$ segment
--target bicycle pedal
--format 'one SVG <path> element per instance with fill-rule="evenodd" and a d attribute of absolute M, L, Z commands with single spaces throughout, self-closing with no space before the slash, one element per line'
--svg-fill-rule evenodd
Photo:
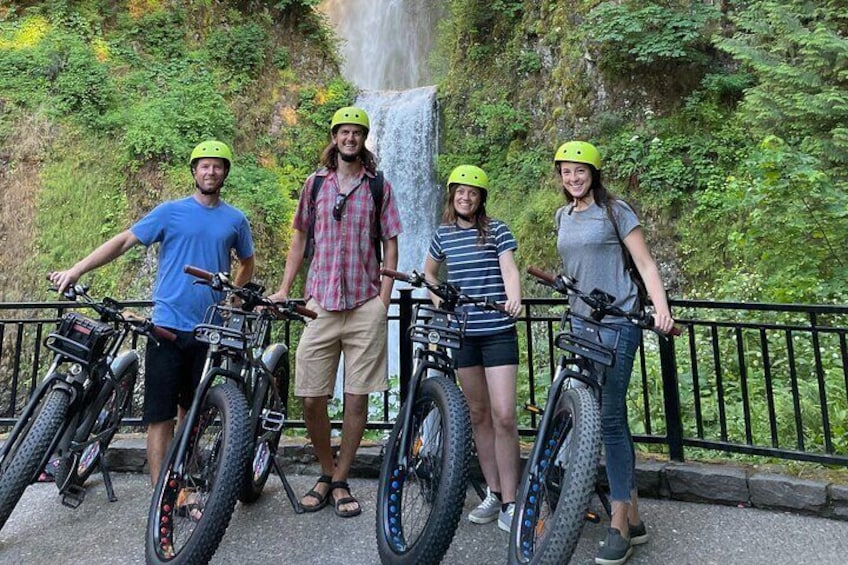
<path fill-rule="evenodd" d="M 544 414 L 544 410 L 537 405 L 526 402 L 524 406 L 525 410 L 532 413 L 540 416 Z"/>
<path fill-rule="evenodd" d="M 84 487 L 75 484 L 71 484 L 66 487 L 61 501 L 64 506 L 76 509 L 81 505 L 85 497 L 86 491 Z"/>
<path fill-rule="evenodd" d="M 262 428 L 266 431 L 276 432 L 282 429 L 285 421 L 285 414 L 281 412 L 272 411 L 268 411 L 263 414 L 262 421 Z"/>

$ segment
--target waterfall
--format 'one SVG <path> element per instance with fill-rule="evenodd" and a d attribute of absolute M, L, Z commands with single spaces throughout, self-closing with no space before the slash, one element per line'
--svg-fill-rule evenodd
<path fill-rule="evenodd" d="M 341 41 L 340 50 L 344 60 L 342 71 L 345 77 L 361 90 L 354 104 L 368 112 L 371 126 L 366 145 L 377 156 L 378 166 L 391 184 L 401 218 L 403 231 L 399 238 L 399 271 L 422 270 L 430 239 L 436 228 L 442 203 L 441 193 L 435 177 L 435 160 L 438 150 L 438 114 L 436 110 L 436 90 L 432 83 L 428 63 L 443 2 L 414 0 L 324 0 L 317 9 L 326 14 Z M 398 375 L 398 323 L 389 325 L 389 375 Z M 341 378 L 337 378 L 335 396 L 342 397 Z"/>
<path fill-rule="evenodd" d="M 355 103 L 368 113 L 371 123 L 373 135 L 369 134 L 366 145 L 379 157 L 380 166 L 392 187 L 400 213 L 403 231 L 399 239 L 399 252 L 398 271 L 422 270 L 430 238 L 435 231 L 438 214 L 441 210 L 441 198 L 434 171 L 434 161 L 437 149 L 437 125 L 434 87 L 421 87 L 404 91 L 371 91 L 360 94 Z"/>
<path fill-rule="evenodd" d="M 324 0 L 317 9 L 326 14 L 342 42 L 339 49 L 343 59 L 343 75 L 359 88 L 367 90 L 401 90 L 432 84 L 428 63 L 429 58 L 434 46 L 436 27 L 443 10 L 443 2 L 435 0 Z"/>

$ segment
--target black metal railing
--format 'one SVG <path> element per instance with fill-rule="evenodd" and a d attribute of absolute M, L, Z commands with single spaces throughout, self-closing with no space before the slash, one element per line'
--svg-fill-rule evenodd
<path fill-rule="evenodd" d="M 667 452 L 672 460 L 683 461 L 686 450 L 708 450 L 848 466 L 848 306 L 784 305 L 672 300 L 675 315 L 684 331 L 681 336 L 665 341 L 646 331 L 636 361 L 628 401 L 631 425 L 636 441 Z M 79 306 L 53 301 L 49 303 L 0 303 L 0 426 L 11 425 L 51 360 L 40 344 L 66 309 Z M 525 312 L 519 320 L 521 363 L 519 368 L 518 401 L 543 406 L 558 353 L 553 344 L 566 303 L 558 299 L 527 299 Z M 401 289 L 390 317 L 390 349 L 398 352 L 392 389 L 374 403 L 368 425 L 370 429 L 388 429 L 406 392 L 407 380 L 412 372 L 412 342 L 405 338 L 415 305 L 426 301 L 412 296 L 412 289 Z M 520 434 L 532 437 L 537 423 L 535 415 L 520 410 Z M 299 335 L 297 325 L 281 327 L 279 338 L 291 344 Z M 295 401 L 289 424 L 304 426 Z M 139 425 L 138 409 L 125 420 L 126 425 Z M 140 406 L 144 382 L 141 378 L 136 406 Z M 148 308 L 149 302 L 134 302 L 133 307 Z"/>

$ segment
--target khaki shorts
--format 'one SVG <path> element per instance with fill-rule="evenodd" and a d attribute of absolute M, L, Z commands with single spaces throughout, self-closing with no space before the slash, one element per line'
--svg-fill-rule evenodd
<path fill-rule="evenodd" d="M 312 298 L 305 305 L 319 314 L 309 322 L 304 330 L 296 352 L 295 395 L 301 397 L 317 397 L 333 395 L 340 356 L 343 351 L 345 360 L 344 393 L 365 394 L 388 390 L 387 367 L 387 309 L 378 295 L 353 310 L 341 311 L 326 311 Z"/>

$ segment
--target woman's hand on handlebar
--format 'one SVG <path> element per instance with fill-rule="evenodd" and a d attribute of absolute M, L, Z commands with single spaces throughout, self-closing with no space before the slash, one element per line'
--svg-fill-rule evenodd
<path fill-rule="evenodd" d="M 513 317 L 517 317 L 520 315 L 522 306 L 520 299 L 516 300 L 512 300 L 508 299 L 503 306 L 504 312 Z"/>
<path fill-rule="evenodd" d="M 655 313 L 653 314 L 654 328 L 663 334 L 668 335 L 675 333 L 675 321 L 670 315 L 664 314 Z M 678 330 L 675 335 L 679 334 L 679 330 Z"/>

